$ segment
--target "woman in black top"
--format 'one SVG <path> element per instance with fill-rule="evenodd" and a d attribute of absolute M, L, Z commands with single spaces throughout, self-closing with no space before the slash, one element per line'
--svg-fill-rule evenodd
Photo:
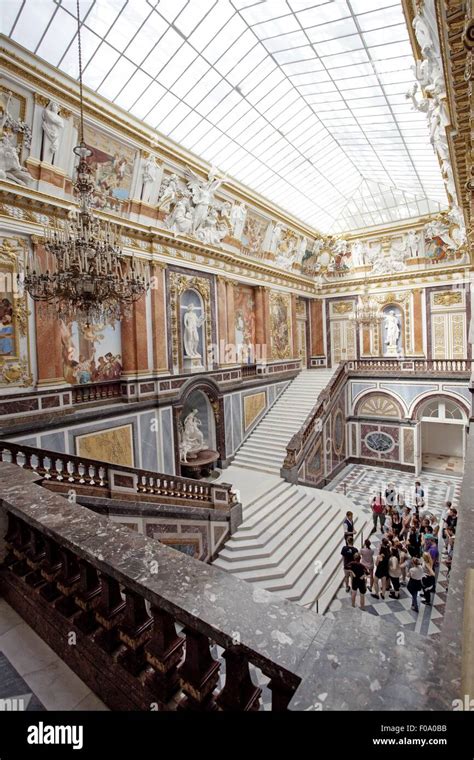
<path fill-rule="evenodd" d="M 365 604 L 366 584 L 366 579 L 367 571 L 365 567 L 361 562 L 361 558 L 359 552 L 354 556 L 354 560 L 348 565 L 351 572 L 352 580 L 351 587 L 352 585 L 352 592 L 351 596 L 352 606 L 355 607 L 357 592 L 358 590 L 360 594 L 360 608 L 364 609 Z"/>
<path fill-rule="evenodd" d="M 399 513 L 397 509 L 392 509 L 392 531 L 397 538 L 399 538 L 402 525 L 402 521 Z"/>
<path fill-rule="evenodd" d="M 388 546 L 381 544 L 379 555 L 376 560 L 376 567 L 374 581 L 374 593 L 372 593 L 373 598 L 379 598 L 378 588 L 379 586 L 379 581 L 381 581 L 381 588 L 380 597 L 384 599 L 387 586 L 390 550 Z"/>

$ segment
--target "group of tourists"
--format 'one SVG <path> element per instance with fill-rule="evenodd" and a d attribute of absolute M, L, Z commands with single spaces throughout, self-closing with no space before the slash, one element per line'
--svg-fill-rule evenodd
<path fill-rule="evenodd" d="M 435 592 L 437 571 L 440 563 L 438 544 L 441 532 L 444 544 L 442 560 L 450 571 L 454 548 L 457 520 L 457 511 L 448 500 L 440 522 L 434 514 L 424 511 L 425 503 L 424 489 L 417 480 L 411 499 L 412 506 L 407 505 L 404 494 L 397 492 L 393 484 L 388 485 L 383 496 L 380 491 L 372 500 L 373 529 L 371 535 L 378 531 L 383 534 L 377 547 L 368 537 L 360 549 L 355 546 L 355 533 L 353 513 L 348 511 L 343 523 L 345 543 L 341 551 L 343 562 L 345 588 L 348 593 L 352 591 L 352 606 L 355 607 L 358 592 L 361 610 L 365 608 L 365 597 L 368 589 L 375 599 L 399 599 L 402 585 L 406 587 L 412 599 L 412 611 L 419 612 L 419 593 L 423 604 L 430 606 Z"/>

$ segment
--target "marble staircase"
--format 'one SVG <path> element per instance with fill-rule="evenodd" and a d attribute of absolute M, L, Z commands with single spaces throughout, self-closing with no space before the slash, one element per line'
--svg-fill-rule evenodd
<path fill-rule="evenodd" d="M 335 369 L 303 370 L 281 395 L 240 448 L 233 462 L 235 466 L 279 475 L 281 467 L 286 455 L 286 447 L 294 434 L 299 430 L 316 403 L 318 396 L 327 385 L 334 373 Z"/>
<path fill-rule="evenodd" d="M 223 481 L 231 483 L 238 490 L 243 509 L 243 522 L 226 544 L 213 564 L 262 589 L 270 591 L 322 614 L 328 607 L 342 581 L 340 549 L 342 545 L 343 531 L 342 524 L 345 513 L 350 510 L 354 511 L 358 545 L 368 536 L 371 528 L 366 515 L 343 494 L 291 484 L 282 479 L 279 474 L 285 454 L 285 447 L 313 407 L 320 392 L 330 380 L 333 371 L 317 370 L 303 373 L 290 385 L 243 445 L 233 463 L 221 476 Z"/>

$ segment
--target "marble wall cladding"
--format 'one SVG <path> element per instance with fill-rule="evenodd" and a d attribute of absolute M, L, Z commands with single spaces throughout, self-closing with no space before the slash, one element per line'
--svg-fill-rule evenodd
<path fill-rule="evenodd" d="M 175 470 L 173 429 L 172 424 L 171 407 L 164 407 L 159 410 L 108 418 L 81 425 L 76 425 L 35 436 L 17 436 L 10 439 L 28 446 L 39 446 L 43 449 L 78 455 L 77 441 L 80 437 L 106 431 L 111 431 L 129 425 L 131 429 L 135 467 L 149 470 L 174 474 Z"/>
<path fill-rule="evenodd" d="M 234 451 L 233 443 L 232 426 L 232 397 L 228 395 L 224 397 L 224 419 L 225 431 L 226 453 L 228 454 Z"/>
<path fill-rule="evenodd" d="M 55 451 L 63 453 L 66 453 L 66 442 L 65 431 L 56 432 L 45 434 L 40 436 L 40 446 L 42 449 Z M 35 439 L 27 439 L 22 441 L 26 445 L 31 445 L 35 447 L 36 443 L 29 444 L 26 440 L 37 440 Z"/>
<path fill-rule="evenodd" d="M 414 464 L 414 430 L 411 428 L 403 428 L 403 461 L 409 464 Z"/>
<path fill-rule="evenodd" d="M 156 431 L 157 423 L 157 416 L 155 411 L 139 415 L 141 450 L 141 465 L 143 469 L 154 471 L 159 471 L 159 452 L 157 446 L 157 435 Z"/>
<path fill-rule="evenodd" d="M 232 456 L 245 439 L 253 430 L 266 410 L 274 404 L 279 396 L 287 387 L 289 383 L 278 383 L 265 386 L 260 386 L 250 391 L 246 390 L 224 396 L 224 413 L 226 444 L 226 457 Z M 260 411 L 260 415 L 254 421 L 247 430 L 244 431 L 244 397 L 250 395 L 257 393 L 265 393 L 267 401 L 266 406 Z"/>
<path fill-rule="evenodd" d="M 161 437 L 163 456 L 163 472 L 171 474 L 175 474 L 174 432 L 173 431 L 172 412 L 171 408 L 160 409 L 161 427 Z"/>
<path fill-rule="evenodd" d="M 359 426 L 360 434 L 360 457 L 371 459 L 378 461 L 401 462 L 400 439 L 400 428 L 397 426 L 383 425 L 375 423 L 373 424 L 362 424 Z"/>
<path fill-rule="evenodd" d="M 242 419 L 241 394 L 234 394 L 232 397 L 232 414 L 233 444 L 233 450 L 235 451 L 240 445 L 242 441 L 243 431 Z"/>

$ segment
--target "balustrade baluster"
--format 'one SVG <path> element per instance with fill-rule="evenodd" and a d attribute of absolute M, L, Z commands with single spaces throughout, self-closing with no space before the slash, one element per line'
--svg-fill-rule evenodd
<path fill-rule="evenodd" d="M 14 539 L 11 543 L 14 555 L 17 561 L 10 564 L 10 568 L 14 574 L 20 577 L 24 577 L 30 571 L 26 559 L 26 553 L 31 544 L 31 532 L 29 527 L 21 518 L 18 522 L 18 528 L 14 535 Z"/>
<path fill-rule="evenodd" d="M 61 595 L 57 588 L 56 579 L 60 572 L 62 567 L 62 556 L 58 544 L 52 539 L 45 536 L 45 559 L 41 566 L 41 574 L 47 583 L 38 590 L 41 596 L 49 602 L 54 602 Z"/>
<path fill-rule="evenodd" d="M 145 647 L 145 654 L 146 660 L 155 670 L 146 678 L 146 684 L 157 696 L 159 701 L 166 704 L 179 688 L 179 682 L 178 665 L 182 659 L 185 639 L 177 634 L 174 619 L 170 614 L 152 604 L 151 611 L 153 618 L 151 638 Z"/>
<path fill-rule="evenodd" d="M 46 456 L 43 459 L 44 478 L 48 480 L 52 478 L 52 476 L 50 471 L 52 467 L 52 462 L 50 458 Z"/>
<path fill-rule="evenodd" d="M 222 655 L 226 662 L 226 669 L 225 686 L 216 698 L 216 702 L 219 708 L 223 710 L 233 711 L 237 710 L 244 711 L 258 711 L 260 704 L 260 698 L 262 690 L 253 683 L 250 675 L 248 659 L 244 653 L 242 647 L 236 646 L 230 646 Z"/>
<path fill-rule="evenodd" d="M 84 476 L 86 471 L 86 470 L 85 466 L 81 463 L 79 463 L 77 470 L 78 471 L 79 479 L 79 484 L 84 484 L 85 482 Z"/>
<path fill-rule="evenodd" d="M 64 464 L 63 460 L 59 459 L 54 460 L 55 475 L 55 479 L 59 481 L 61 481 L 64 479 L 62 474 L 64 471 Z"/>
<path fill-rule="evenodd" d="M 126 603 L 124 619 L 119 626 L 119 634 L 120 640 L 126 645 L 126 650 L 120 654 L 118 660 L 122 666 L 126 668 L 133 676 L 138 676 L 142 670 L 146 667 L 146 662 L 144 648 L 151 636 L 151 629 L 153 625 L 153 618 L 147 613 L 145 601 L 142 597 L 129 589 L 125 589 Z"/>
<path fill-rule="evenodd" d="M 183 632 L 186 636 L 186 651 L 185 660 L 179 669 L 181 687 L 185 695 L 177 708 L 181 710 L 204 711 L 211 711 L 216 709 L 216 704 L 213 695 L 219 676 L 220 664 L 211 656 L 208 637 L 186 626 Z"/>
<path fill-rule="evenodd" d="M 90 634 L 97 630 L 99 624 L 96 619 L 94 612 L 100 601 L 101 589 L 101 582 L 96 568 L 88 562 L 84 560 L 79 560 L 80 578 L 80 583 L 79 590 L 75 595 L 74 600 L 81 611 L 74 618 L 75 625 L 86 635 Z"/>
<path fill-rule="evenodd" d="M 68 480 L 69 482 L 74 483 L 76 479 L 75 475 L 76 471 L 76 465 L 74 461 L 68 460 L 66 465 L 66 469 L 68 476 L 69 474 Z"/>
<path fill-rule="evenodd" d="M 78 561 L 76 556 L 69 550 L 62 547 L 60 549 L 62 560 L 62 568 L 56 580 L 57 588 L 62 595 L 54 604 L 55 608 L 66 617 L 70 617 L 78 611 L 74 596 L 79 586 L 81 575 Z"/>
<path fill-rule="evenodd" d="M 89 484 L 93 486 L 95 485 L 95 479 L 94 479 L 96 472 L 96 467 L 93 465 L 89 465 L 88 470 Z"/>
<path fill-rule="evenodd" d="M 146 493 L 147 489 L 147 476 L 143 475 L 142 475 L 140 479 L 141 483 L 139 486 L 139 491 Z"/>
<path fill-rule="evenodd" d="M 287 707 L 293 696 L 296 690 L 296 686 L 292 687 L 279 678 L 274 676 L 272 676 L 268 684 L 268 688 L 272 693 L 272 711 L 279 712 L 287 711 Z"/>
<path fill-rule="evenodd" d="M 7 512 L 7 530 L 4 539 L 8 551 L 4 560 L 4 564 L 7 568 L 17 561 L 17 558 L 14 552 L 15 547 L 20 541 L 20 520 L 12 512 Z"/>
<path fill-rule="evenodd" d="M 99 484 L 101 487 L 105 486 L 106 469 L 102 466 L 100 466 L 98 471 L 99 475 Z"/>
<path fill-rule="evenodd" d="M 97 621 L 101 627 L 101 631 L 94 636 L 94 641 L 105 651 L 110 654 L 118 648 L 120 644 L 119 633 L 118 627 L 124 617 L 126 604 L 120 591 L 120 586 L 118 581 L 102 573 L 101 576 L 101 593 L 99 602 L 95 611 L 95 616 Z"/>
<path fill-rule="evenodd" d="M 37 589 L 45 584 L 40 568 L 46 556 L 45 543 L 43 536 L 39 531 L 33 528 L 30 528 L 31 540 L 30 548 L 26 551 L 26 561 L 31 571 L 25 576 L 25 581 L 30 587 Z"/>
<path fill-rule="evenodd" d="M 2 452 L 2 461 L 4 462 L 11 463 L 13 462 L 13 458 L 12 453 L 9 449 L 3 447 Z"/>

